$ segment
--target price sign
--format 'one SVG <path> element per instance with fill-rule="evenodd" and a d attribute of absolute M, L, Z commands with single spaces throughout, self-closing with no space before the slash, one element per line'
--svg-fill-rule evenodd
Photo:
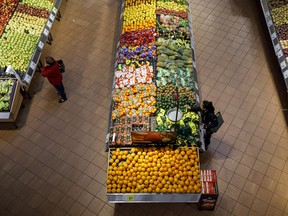
<path fill-rule="evenodd" d="M 43 32 L 45 36 L 48 36 L 49 32 L 45 27 Z"/>
<path fill-rule="evenodd" d="M 267 23 L 268 27 L 272 26 L 273 24 L 272 20 L 269 20 Z"/>
<path fill-rule="evenodd" d="M 287 70 L 283 72 L 284 78 L 287 79 L 288 77 L 288 70 Z"/>
<path fill-rule="evenodd" d="M 134 201 L 134 195 L 128 195 L 127 197 L 127 201 L 131 201 L 129 202 Z"/>
<path fill-rule="evenodd" d="M 198 85 L 196 81 L 194 84 L 195 85 L 195 89 L 198 90 Z"/>
<path fill-rule="evenodd" d="M 117 43 L 117 49 L 120 45 L 120 42 Z"/>
<path fill-rule="evenodd" d="M 281 47 L 280 47 L 279 43 L 274 46 L 276 53 L 279 49 L 280 50 Z"/>
<path fill-rule="evenodd" d="M 281 58 L 283 56 L 283 52 L 281 48 L 280 50 L 278 50 L 277 54 L 278 58 Z"/>
<path fill-rule="evenodd" d="M 269 17 L 270 15 L 270 13 L 268 9 L 265 13 L 265 18 Z"/>
<path fill-rule="evenodd" d="M 123 11 L 120 16 L 120 19 L 122 19 L 123 15 Z"/>
<path fill-rule="evenodd" d="M 41 40 L 38 44 L 38 47 L 42 50 L 44 46 L 44 44 Z"/>
<path fill-rule="evenodd" d="M 109 141 L 109 132 L 106 136 L 105 143 L 108 143 Z"/>
<path fill-rule="evenodd" d="M 55 16 L 51 13 L 49 17 L 53 22 L 55 18 Z"/>
<path fill-rule="evenodd" d="M 284 61 L 280 63 L 280 66 L 282 70 L 287 66 L 285 59 Z"/>
<path fill-rule="evenodd" d="M 48 19 L 47 24 L 47 25 L 51 30 L 52 24 Z"/>
<path fill-rule="evenodd" d="M 272 40 L 274 40 L 277 36 L 276 32 L 274 32 L 271 36 Z"/>
<path fill-rule="evenodd" d="M 56 15 L 57 12 L 57 8 L 54 6 L 52 10 Z"/>
<path fill-rule="evenodd" d="M 32 62 L 30 64 L 30 69 L 31 67 L 34 71 L 36 67 L 36 63 Z"/>
<path fill-rule="evenodd" d="M 31 78 L 32 77 L 27 74 L 25 74 L 24 80 L 26 83 L 30 83 L 31 79 Z"/>

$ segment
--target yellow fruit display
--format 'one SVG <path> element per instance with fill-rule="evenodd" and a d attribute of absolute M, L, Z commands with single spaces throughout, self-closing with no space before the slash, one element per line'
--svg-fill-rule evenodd
<path fill-rule="evenodd" d="M 144 1 L 138 4 L 131 5 L 125 8 L 123 15 L 123 20 L 122 33 L 127 32 L 144 29 L 156 28 L 156 2 L 155 0 L 153 1 L 146 2 Z"/>
<path fill-rule="evenodd" d="M 199 159 L 197 150 L 195 147 L 189 148 L 183 148 L 174 150 L 170 147 L 160 148 L 156 148 L 133 148 L 128 152 L 127 150 L 123 151 L 118 148 L 112 151 L 111 152 L 111 159 L 109 160 L 108 177 L 106 182 L 107 186 L 107 193 L 124 193 L 129 192 L 134 193 L 201 193 Z M 120 158 L 118 161 L 112 159 L 113 157 Z"/>

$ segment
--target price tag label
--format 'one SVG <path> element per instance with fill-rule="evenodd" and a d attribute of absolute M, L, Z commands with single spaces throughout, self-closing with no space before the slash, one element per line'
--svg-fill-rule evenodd
<path fill-rule="evenodd" d="M 269 20 L 267 23 L 268 27 L 272 26 L 273 24 L 272 20 Z"/>
<path fill-rule="evenodd" d="M 284 61 L 280 63 L 280 66 L 282 70 L 287 66 L 285 59 Z"/>
<path fill-rule="evenodd" d="M 57 12 L 57 8 L 54 6 L 52 10 L 56 15 Z"/>
<path fill-rule="evenodd" d="M 194 82 L 195 88 L 197 90 L 198 90 L 198 86 L 197 82 Z"/>
<path fill-rule="evenodd" d="M 24 80 L 26 83 L 30 83 L 31 79 L 31 75 L 30 77 L 27 73 L 24 78 Z"/>
<path fill-rule="evenodd" d="M 268 9 L 265 13 L 265 18 L 269 17 L 270 15 L 270 13 Z"/>
<path fill-rule="evenodd" d="M 280 50 L 278 50 L 277 54 L 278 58 L 281 58 L 283 56 L 283 52 L 281 48 Z"/>
<path fill-rule="evenodd" d="M 45 36 L 48 36 L 49 32 L 45 27 L 43 32 Z"/>
<path fill-rule="evenodd" d="M 120 16 L 120 19 L 122 19 L 123 15 L 123 11 Z"/>
<path fill-rule="evenodd" d="M 44 44 L 41 40 L 38 44 L 38 47 L 42 50 L 44 46 Z"/>
<path fill-rule="evenodd" d="M 134 197 L 134 195 L 128 195 L 127 197 L 127 201 L 131 201 L 130 202 L 135 200 Z"/>
<path fill-rule="evenodd" d="M 106 136 L 105 143 L 108 143 L 109 141 L 109 132 Z"/>
<path fill-rule="evenodd" d="M 287 79 L 288 77 L 288 70 L 287 70 L 283 72 L 284 78 Z"/>
<path fill-rule="evenodd" d="M 280 50 L 281 47 L 280 47 L 279 43 L 274 46 L 276 53 L 279 49 Z"/>
<path fill-rule="evenodd" d="M 117 49 L 120 45 L 120 42 L 117 43 Z"/>
<path fill-rule="evenodd" d="M 48 19 L 47 24 L 47 25 L 51 30 L 52 25 L 52 21 L 51 23 Z"/>
<path fill-rule="evenodd" d="M 55 16 L 51 13 L 49 17 L 53 22 L 55 20 Z"/>
<path fill-rule="evenodd" d="M 36 68 L 36 63 L 32 62 L 30 64 L 30 69 L 31 67 L 34 71 Z"/>
<path fill-rule="evenodd" d="M 274 40 L 277 36 L 276 32 L 274 32 L 271 36 L 272 40 Z"/>

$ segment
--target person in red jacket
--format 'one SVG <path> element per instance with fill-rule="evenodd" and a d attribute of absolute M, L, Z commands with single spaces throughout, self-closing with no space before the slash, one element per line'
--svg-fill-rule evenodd
<path fill-rule="evenodd" d="M 48 81 L 54 86 L 61 98 L 58 103 L 62 103 L 66 101 L 67 99 L 64 87 L 62 81 L 63 77 L 62 74 L 59 69 L 59 65 L 58 61 L 55 61 L 54 58 L 49 56 L 45 58 L 45 65 L 42 69 L 42 76 L 47 77 Z"/>

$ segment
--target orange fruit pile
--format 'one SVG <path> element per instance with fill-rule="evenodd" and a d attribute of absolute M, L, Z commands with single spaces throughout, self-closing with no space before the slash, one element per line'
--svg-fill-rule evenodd
<path fill-rule="evenodd" d="M 160 148 L 161 149 L 151 148 L 132 148 L 130 151 L 117 149 L 113 151 L 109 163 L 107 185 L 107 193 L 200 193 L 201 191 L 200 177 L 199 158 L 197 150 L 195 147 L 189 148 L 183 148 L 174 150 L 170 147 Z"/>

